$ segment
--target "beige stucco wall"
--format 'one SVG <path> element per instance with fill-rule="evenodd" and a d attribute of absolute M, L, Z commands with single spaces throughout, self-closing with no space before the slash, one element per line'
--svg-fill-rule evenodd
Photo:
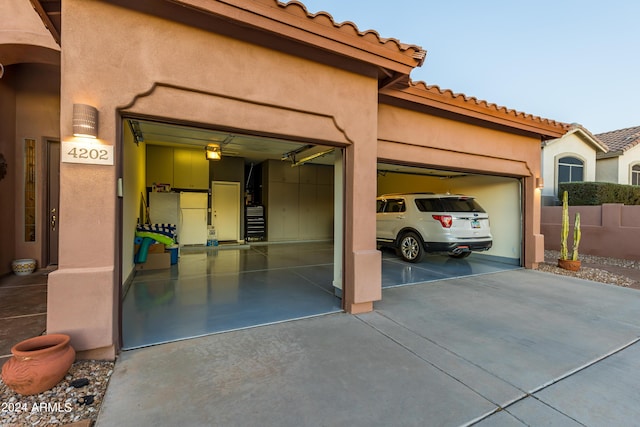
<path fill-rule="evenodd" d="M 73 103 L 86 103 L 97 107 L 100 114 L 98 143 L 121 146 L 117 132 L 118 110 L 214 127 L 237 129 L 299 140 L 303 139 L 347 147 L 346 179 L 345 306 L 351 312 L 370 310 L 373 301 L 380 299 L 380 254 L 375 249 L 375 205 L 377 81 L 236 40 L 98 2 L 67 0 L 62 3 L 64 25 L 63 32 L 61 134 L 63 140 L 71 140 L 71 113 Z M 63 163 L 61 167 L 61 212 L 60 267 L 49 279 L 48 329 L 52 332 L 68 332 L 78 350 L 92 349 L 103 357 L 112 357 L 117 343 L 118 272 L 121 257 L 116 254 L 117 230 L 116 190 L 117 167 L 69 164 Z M 85 239 L 90 231 L 92 236 L 90 243 Z M 359 191 L 352 191 L 356 182 Z"/>
<path fill-rule="evenodd" d="M 0 152 L 3 156 L 7 164 L 7 172 L 5 177 L 0 180 L 0 233 L 3 237 L 0 246 L 0 275 L 11 272 L 11 262 L 14 258 L 15 238 L 15 211 L 17 192 L 15 183 L 16 177 L 16 165 L 14 161 L 16 153 L 15 121 L 16 109 L 16 91 L 13 84 L 12 69 L 7 68 L 5 75 L 0 81 Z"/>
<path fill-rule="evenodd" d="M 381 161 L 389 161 L 415 165 L 434 166 L 447 170 L 472 171 L 518 178 L 522 178 L 522 203 L 524 215 L 523 226 L 524 250 L 523 257 L 523 265 L 530 268 L 543 260 L 544 239 L 540 232 L 540 190 L 535 188 L 535 178 L 540 176 L 540 141 L 536 139 L 420 113 L 389 105 L 381 105 L 379 110 L 378 131 L 378 156 Z M 515 192 L 512 197 L 517 198 Z"/>
<path fill-rule="evenodd" d="M 631 167 L 636 164 L 640 163 L 640 144 L 625 151 L 623 155 L 619 157 L 618 180 L 618 184 L 631 184 Z"/>
<path fill-rule="evenodd" d="M 46 241 L 46 186 L 47 138 L 55 140 L 59 138 L 59 73 L 55 66 L 39 64 L 19 64 L 6 67 L 4 76 L 0 81 L 0 150 L 8 165 L 7 175 L 0 183 L 2 198 L 0 212 L 0 232 L 3 237 L 0 247 L 0 274 L 11 272 L 11 260 L 21 258 L 32 258 L 36 260 L 39 268 L 43 266 L 43 252 Z M 36 241 L 25 242 L 24 233 L 24 142 L 26 138 L 36 140 Z"/>
<path fill-rule="evenodd" d="M 598 159 L 596 162 L 596 181 L 600 182 L 604 182 L 617 183 L 618 175 L 618 157 L 611 157 L 609 158 Z"/>
<path fill-rule="evenodd" d="M 4 65 L 23 63 L 38 63 L 59 64 L 59 53 L 60 49 L 29 1 L 19 0 L 3 0 L 0 4 L 0 62 Z"/>
<path fill-rule="evenodd" d="M 597 160 L 597 170 L 596 177 L 598 182 L 608 182 L 629 185 L 631 182 L 631 168 L 635 165 L 640 163 L 640 144 L 627 150 L 620 155 Z"/>
<path fill-rule="evenodd" d="M 47 214 L 44 204 L 46 200 L 46 171 L 47 153 L 46 138 L 51 138 L 55 140 L 59 139 L 59 118 L 60 108 L 59 85 L 59 75 L 56 67 L 48 65 L 34 64 L 22 64 L 18 66 L 18 78 L 16 98 L 15 139 L 16 148 L 13 162 L 17 188 L 14 225 L 16 232 L 16 238 L 14 252 L 16 258 L 35 258 L 39 267 L 43 267 L 43 246 L 46 242 L 46 231 L 43 225 L 48 222 L 42 217 Z M 24 242 L 24 142 L 25 138 L 36 140 L 36 242 Z"/>
<path fill-rule="evenodd" d="M 483 253 L 488 255 L 519 260 L 521 253 L 521 205 L 519 191 L 519 180 L 512 178 L 476 175 L 443 179 L 436 177 L 391 173 L 387 173 L 378 177 L 378 195 L 400 192 L 428 192 L 473 195 L 489 215 L 493 240 L 493 247 L 488 251 Z"/>
<path fill-rule="evenodd" d="M 584 181 L 589 181 L 591 182 L 596 180 L 596 149 L 591 145 L 587 144 L 584 140 L 574 133 L 571 133 L 561 138 L 554 140 L 544 147 L 543 152 L 543 169 L 544 187 L 542 190 L 542 195 L 552 197 L 557 196 L 558 180 L 557 173 L 559 159 L 568 156 L 579 158 L 584 162 Z"/>

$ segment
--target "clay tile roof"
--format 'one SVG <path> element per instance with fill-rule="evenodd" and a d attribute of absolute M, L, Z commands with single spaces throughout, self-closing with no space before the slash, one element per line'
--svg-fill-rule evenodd
<path fill-rule="evenodd" d="M 436 85 L 429 85 L 422 81 L 416 82 L 411 81 L 410 86 L 430 92 L 428 93 L 439 95 L 458 103 L 464 103 L 475 109 L 479 108 L 487 110 L 493 113 L 499 113 L 519 119 L 536 122 L 545 125 L 563 129 L 563 133 L 571 129 L 572 125 L 522 112 L 482 100 L 480 100 L 475 97 L 471 97 L 461 93 L 455 93 L 449 89 L 442 89 Z"/>
<path fill-rule="evenodd" d="M 321 25 L 338 29 L 345 34 L 356 35 L 366 41 L 380 45 L 388 49 L 394 50 L 409 55 L 418 62 L 416 66 L 421 66 L 426 56 L 426 51 L 421 47 L 416 45 L 403 43 L 394 38 L 383 38 L 376 30 L 368 30 L 362 31 L 358 29 L 357 25 L 352 22 L 348 21 L 337 23 L 330 13 L 321 11 L 314 14 L 309 12 L 304 4 L 296 0 L 291 0 L 285 3 L 277 1 L 278 6 L 282 7 L 287 12 L 299 16 L 308 18 Z"/>
<path fill-rule="evenodd" d="M 623 152 L 639 144 L 640 144 L 640 125 L 635 127 L 627 128 L 599 134 L 595 136 L 606 144 L 612 152 Z"/>

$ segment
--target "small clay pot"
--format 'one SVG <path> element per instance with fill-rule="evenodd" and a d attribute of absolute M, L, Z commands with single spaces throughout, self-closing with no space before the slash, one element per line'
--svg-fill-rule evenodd
<path fill-rule="evenodd" d="M 580 269 L 581 265 L 581 261 L 577 260 L 576 261 L 572 260 L 570 260 L 558 259 L 558 267 L 571 271 L 577 271 Z"/>
<path fill-rule="evenodd" d="M 2 379 L 6 385 L 14 391 L 22 395 L 29 395 L 38 394 L 52 388 L 61 381 L 69 370 L 75 359 L 75 351 L 70 344 L 70 336 L 63 334 L 49 334 L 28 339 L 20 342 L 13 346 L 11 350 L 13 357 L 6 361 L 2 368 Z"/>
<path fill-rule="evenodd" d="M 16 275 L 21 276 L 28 275 L 34 272 L 36 268 L 36 259 L 20 259 L 12 261 L 12 270 Z"/>

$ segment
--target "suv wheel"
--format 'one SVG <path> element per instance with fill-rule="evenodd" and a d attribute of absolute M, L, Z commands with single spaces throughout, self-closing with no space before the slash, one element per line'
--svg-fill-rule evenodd
<path fill-rule="evenodd" d="M 406 261 L 414 263 L 418 262 L 422 259 L 424 252 L 423 244 L 419 236 L 412 232 L 410 232 L 405 234 L 400 238 L 399 243 L 399 255 Z"/>

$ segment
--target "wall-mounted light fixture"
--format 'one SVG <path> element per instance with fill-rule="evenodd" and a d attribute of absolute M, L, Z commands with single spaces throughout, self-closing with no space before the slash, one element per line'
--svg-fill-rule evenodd
<path fill-rule="evenodd" d="M 544 188 L 544 182 L 543 178 L 539 177 L 537 177 L 535 183 L 536 183 L 536 187 L 537 189 L 541 189 Z"/>
<path fill-rule="evenodd" d="M 221 158 L 221 150 L 219 145 L 217 144 L 209 144 L 205 147 L 205 151 L 206 159 L 209 160 L 220 160 Z"/>
<path fill-rule="evenodd" d="M 98 132 L 98 112 L 96 108 L 92 106 L 84 104 L 73 104 L 73 136 L 80 137 L 97 138 Z"/>

